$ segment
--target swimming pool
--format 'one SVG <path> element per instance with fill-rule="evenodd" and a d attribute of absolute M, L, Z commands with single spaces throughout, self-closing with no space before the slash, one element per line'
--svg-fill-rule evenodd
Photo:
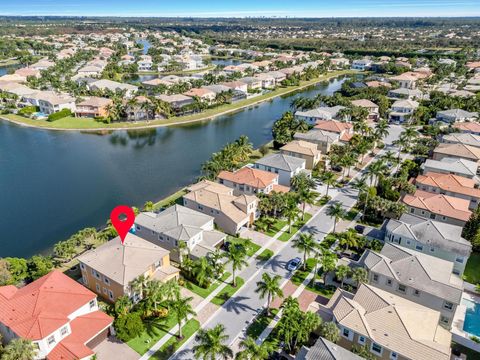
<path fill-rule="evenodd" d="M 475 336 L 480 337 L 480 304 L 473 301 L 467 299 L 463 299 L 462 303 L 466 306 L 466 313 L 464 323 L 463 330 L 468 333 Z"/>

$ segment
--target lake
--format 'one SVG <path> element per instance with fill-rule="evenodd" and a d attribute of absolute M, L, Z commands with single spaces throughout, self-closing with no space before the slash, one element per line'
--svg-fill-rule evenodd
<path fill-rule="evenodd" d="M 233 114 L 219 117 L 214 120 L 185 126 L 167 127 L 143 131 L 116 131 L 107 135 L 99 135 L 88 133 L 52 131 L 22 127 L 0 120 L 0 257 L 11 256 L 25 257 L 50 250 L 53 244 L 68 237 L 82 228 L 101 226 L 108 218 L 112 207 L 121 204 L 141 207 L 148 200 L 158 200 L 193 182 L 200 173 L 200 167 L 211 155 L 244 133 L 256 147 L 270 141 L 272 123 L 288 110 L 294 96 L 314 96 L 320 93 L 330 94 L 339 89 L 344 80 L 336 79 L 326 84 L 315 86 L 296 94 L 280 97 Z"/>

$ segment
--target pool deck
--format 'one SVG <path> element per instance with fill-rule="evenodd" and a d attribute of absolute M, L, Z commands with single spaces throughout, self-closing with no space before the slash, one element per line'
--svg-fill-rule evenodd
<path fill-rule="evenodd" d="M 480 296 L 467 292 L 463 292 L 462 299 L 462 303 L 457 307 L 452 324 L 452 328 L 451 330 L 452 336 L 452 340 L 457 343 L 469 348 L 475 351 L 480 352 L 480 344 L 475 342 L 470 339 L 471 334 L 468 333 L 463 330 L 467 307 L 463 302 L 463 300 L 468 300 L 480 304 Z"/>

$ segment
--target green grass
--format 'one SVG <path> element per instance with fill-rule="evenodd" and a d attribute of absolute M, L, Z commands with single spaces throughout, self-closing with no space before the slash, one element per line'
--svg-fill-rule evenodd
<path fill-rule="evenodd" d="M 469 258 L 467 262 L 463 277 L 464 277 L 464 280 L 472 284 L 476 284 L 480 283 L 480 253 L 472 253 Z"/>
<path fill-rule="evenodd" d="M 314 268 L 315 264 L 315 259 L 311 258 L 306 260 L 306 268 L 304 271 L 302 266 L 297 270 L 294 273 L 291 279 L 292 282 L 296 285 L 301 285 L 305 280 L 309 274 Z"/>
<path fill-rule="evenodd" d="M 215 289 L 231 275 L 229 272 L 225 272 L 223 276 L 221 277 L 220 281 L 217 281 L 207 288 L 203 288 L 190 281 L 185 279 L 185 282 L 184 287 L 196 294 L 204 298 L 208 297 Z"/>
<path fill-rule="evenodd" d="M 268 326 L 278 312 L 280 310 L 276 309 L 271 309 L 271 314 L 267 316 L 267 312 L 265 311 L 258 315 L 255 319 L 248 327 L 246 331 L 246 334 L 254 339 L 257 339 L 261 334 Z"/>
<path fill-rule="evenodd" d="M 249 239 L 243 238 L 237 238 L 232 236 L 228 236 L 226 241 L 231 243 L 232 244 L 238 244 L 242 245 L 246 248 L 247 254 L 247 256 L 251 257 L 252 256 L 262 247 L 260 246 Z"/>
<path fill-rule="evenodd" d="M 261 261 L 266 261 L 270 259 L 273 255 L 273 251 L 269 249 L 265 249 L 262 253 L 257 256 L 257 259 Z"/>
<path fill-rule="evenodd" d="M 230 284 L 225 287 L 213 298 L 211 302 L 216 305 L 221 306 L 231 297 L 233 296 L 233 294 L 241 288 L 245 282 L 243 278 L 237 276 L 236 279 L 237 285 L 238 286 L 234 287 Z"/>
<path fill-rule="evenodd" d="M 314 281 L 312 280 L 307 286 L 306 288 L 311 291 L 316 293 L 324 297 L 329 299 L 331 298 L 335 291 L 335 287 L 325 287 L 324 284 L 317 281 L 314 287 Z"/>
<path fill-rule="evenodd" d="M 331 198 L 330 196 L 326 197 L 328 196 L 322 196 L 316 203 L 315 205 L 318 206 L 322 206 L 326 204 Z"/>
<path fill-rule="evenodd" d="M 304 220 L 297 220 L 292 226 L 292 230 L 289 234 L 288 229 L 282 234 L 277 238 L 281 241 L 285 242 L 289 240 L 312 216 L 311 214 L 307 213 L 305 213 Z"/>
<path fill-rule="evenodd" d="M 186 193 L 187 195 L 187 189 L 183 188 L 171 195 L 159 201 L 154 204 L 154 209 L 159 209 L 170 206 L 174 204 L 184 205 L 183 204 L 182 198 Z"/>
<path fill-rule="evenodd" d="M 269 230 L 265 232 L 265 234 L 271 237 L 275 236 L 278 232 L 282 230 L 287 224 L 287 221 L 285 220 L 280 219 L 276 219 L 276 222 L 271 226 Z"/>
<path fill-rule="evenodd" d="M 359 212 L 359 210 L 355 209 L 351 209 L 351 210 L 347 212 L 347 214 L 344 220 L 353 221 L 358 214 Z"/>
<path fill-rule="evenodd" d="M 166 318 L 162 319 L 156 319 L 149 321 L 146 320 L 145 323 L 147 327 L 146 331 L 139 336 L 127 342 L 127 345 L 141 355 L 145 354 L 150 347 L 158 341 L 170 331 L 177 323 L 176 316 L 171 312 Z"/>
<path fill-rule="evenodd" d="M 182 328 L 183 339 L 180 340 L 175 337 L 171 337 L 150 359 L 163 360 L 167 360 L 171 356 L 200 328 L 200 323 L 194 319 L 190 319 Z"/>
<path fill-rule="evenodd" d="M 311 81 L 302 81 L 299 86 L 280 88 L 260 96 L 239 101 L 231 104 L 227 104 L 198 113 L 186 116 L 174 117 L 167 119 L 159 119 L 146 122 L 116 122 L 108 124 L 95 121 L 93 119 L 83 118 L 67 117 L 54 122 L 50 122 L 43 120 L 35 120 L 12 114 L 5 115 L 1 115 L 1 117 L 24 124 L 40 128 L 82 130 L 98 130 L 131 129 L 152 126 L 159 126 L 176 125 L 206 120 L 210 119 L 221 114 L 230 113 L 249 106 L 283 95 L 287 94 L 323 81 L 343 75 L 353 74 L 357 71 L 347 70 L 331 72 Z"/>

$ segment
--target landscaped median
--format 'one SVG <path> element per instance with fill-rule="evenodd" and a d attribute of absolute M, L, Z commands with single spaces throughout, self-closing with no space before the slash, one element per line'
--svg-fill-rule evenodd
<path fill-rule="evenodd" d="M 219 281 L 218 280 L 216 281 L 211 285 L 207 288 L 204 288 L 199 286 L 191 281 L 185 279 L 184 282 L 185 282 L 183 286 L 187 289 L 198 295 L 203 298 L 206 298 L 223 283 L 229 278 L 231 274 L 229 272 L 225 272 Z"/>
<path fill-rule="evenodd" d="M 182 332 L 183 338 L 179 339 L 175 336 L 170 338 L 150 359 L 165 360 L 169 359 L 196 331 L 200 328 L 200 323 L 194 319 L 190 319 L 182 328 Z M 179 333 L 177 331 L 176 335 Z"/>
<path fill-rule="evenodd" d="M 212 303 L 216 305 L 221 306 L 230 298 L 242 287 L 245 282 L 245 280 L 237 275 L 236 280 L 236 288 L 235 286 L 234 288 L 232 284 L 229 284 L 222 289 L 211 301 Z"/>
<path fill-rule="evenodd" d="M 195 114 L 167 119 L 162 119 L 140 122 L 116 122 L 108 124 L 88 118 L 67 117 L 51 122 L 44 120 L 35 120 L 21 116 L 12 114 L 0 115 L 2 119 L 23 125 L 40 128 L 56 130 L 74 130 L 91 131 L 144 128 L 150 128 L 190 123 L 208 120 L 218 116 L 234 112 L 243 108 L 263 102 L 285 94 L 293 92 L 329 79 L 344 75 L 354 74 L 357 71 L 347 70 L 334 71 L 309 81 L 301 81 L 300 85 L 296 86 L 286 87 L 279 88 L 266 94 L 236 102 L 231 104 L 227 104 Z"/>
<path fill-rule="evenodd" d="M 257 316 L 251 324 L 247 327 L 246 334 L 252 338 L 257 339 L 268 326 L 277 314 L 279 310 L 274 308 L 270 310 L 270 314 L 267 313 L 267 310 L 265 310 Z"/>

